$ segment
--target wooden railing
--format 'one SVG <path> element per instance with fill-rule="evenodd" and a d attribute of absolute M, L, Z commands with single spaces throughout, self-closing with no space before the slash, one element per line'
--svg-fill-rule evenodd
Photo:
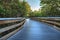
<path fill-rule="evenodd" d="M 25 18 L 0 18 L 0 40 L 5 40 L 9 37 L 14 34 L 19 30 L 23 27 L 22 26 L 25 22 Z"/>
<path fill-rule="evenodd" d="M 60 28 L 60 17 L 35 17 L 30 19 L 37 20 L 43 22 L 56 26 Z"/>

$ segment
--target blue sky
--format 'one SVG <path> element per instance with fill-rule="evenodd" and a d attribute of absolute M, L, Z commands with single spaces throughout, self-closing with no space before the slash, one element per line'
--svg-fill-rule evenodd
<path fill-rule="evenodd" d="M 27 1 L 31 7 L 32 11 L 37 10 L 39 10 L 40 6 L 40 0 L 27 0 Z"/>

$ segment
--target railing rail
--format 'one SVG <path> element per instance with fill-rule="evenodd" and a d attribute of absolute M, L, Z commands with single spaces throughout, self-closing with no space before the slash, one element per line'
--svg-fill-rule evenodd
<path fill-rule="evenodd" d="M 35 17 L 31 19 L 36 20 L 44 22 L 49 24 L 54 25 L 58 27 L 60 27 L 60 17 Z"/>
<path fill-rule="evenodd" d="M 24 23 L 25 21 L 25 18 L 0 18 L 0 40 L 5 40 L 10 36 L 18 31 L 18 28 L 19 30 Z M 3 25 L 4 25 L 4 26 L 3 27 Z M 7 35 L 9 36 L 6 36 Z"/>

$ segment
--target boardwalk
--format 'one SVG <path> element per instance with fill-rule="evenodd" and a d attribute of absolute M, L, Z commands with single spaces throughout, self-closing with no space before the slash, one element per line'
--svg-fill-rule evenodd
<path fill-rule="evenodd" d="M 19 31 L 14 35 L 7 39 L 8 40 L 60 40 L 60 32 L 57 30 L 53 28 L 53 26 L 48 25 L 44 23 L 32 20 L 28 20 L 27 18 L 25 25 L 24 23 L 23 29 L 22 29 Z"/>

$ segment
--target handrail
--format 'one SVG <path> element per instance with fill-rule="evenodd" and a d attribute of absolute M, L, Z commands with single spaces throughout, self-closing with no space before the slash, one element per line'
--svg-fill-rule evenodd
<path fill-rule="evenodd" d="M 7 27 L 0 29 L 0 33 L 4 32 L 8 30 L 16 27 L 22 24 L 20 23 L 18 24 L 17 24 Z"/>
<path fill-rule="evenodd" d="M 6 40 L 8 37 L 6 35 L 8 35 L 10 36 L 18 31 L 18 28 L 20 29 L 21 26 L 24 24 L 25 21 L 25 18 L 0 18 L 0 25 L 2 25 L 3 24 L 4 25 L 4 24 L 9 24 L 10 23 L 11 24 L 11 23 L 14 23 L 14 24 L 1 28 L 0 28 L 0 39 L 3 39 L 4 37 Z M 15 31 L 14 33 L 13 31 Z M 9 33 L 7 33 L 8 31 Z M 10 32 L 9 31 L 10 31 Z M 13 32 L 13 33 L 12 32 Z M 6 33 L 7 33 L 7 34 Z M 6 38 L 7 37 L 7 38 Z"/>
<path fill-rule="evenodd" d="M 36 17 L 31 19 L 36 20 L 44 22 L 49 24 L 54 25 L 58 27 L 60 27 L 60 17 L 37 17 L 39 18 Z"/>
<path fill-rule="evenodd" d="M 9 23 L 13 22 L 20 21 L 26 18 L 0 18 L 0 24 Z M 12 21 L 11 22 L 11 20 L 12 20 Z"/>
<path fill-rule="evenodd" d="M 24 19 L 26 19 L 21 17 L 19 18 L 0 18 L 0 20 L 15 20 Z"/>

